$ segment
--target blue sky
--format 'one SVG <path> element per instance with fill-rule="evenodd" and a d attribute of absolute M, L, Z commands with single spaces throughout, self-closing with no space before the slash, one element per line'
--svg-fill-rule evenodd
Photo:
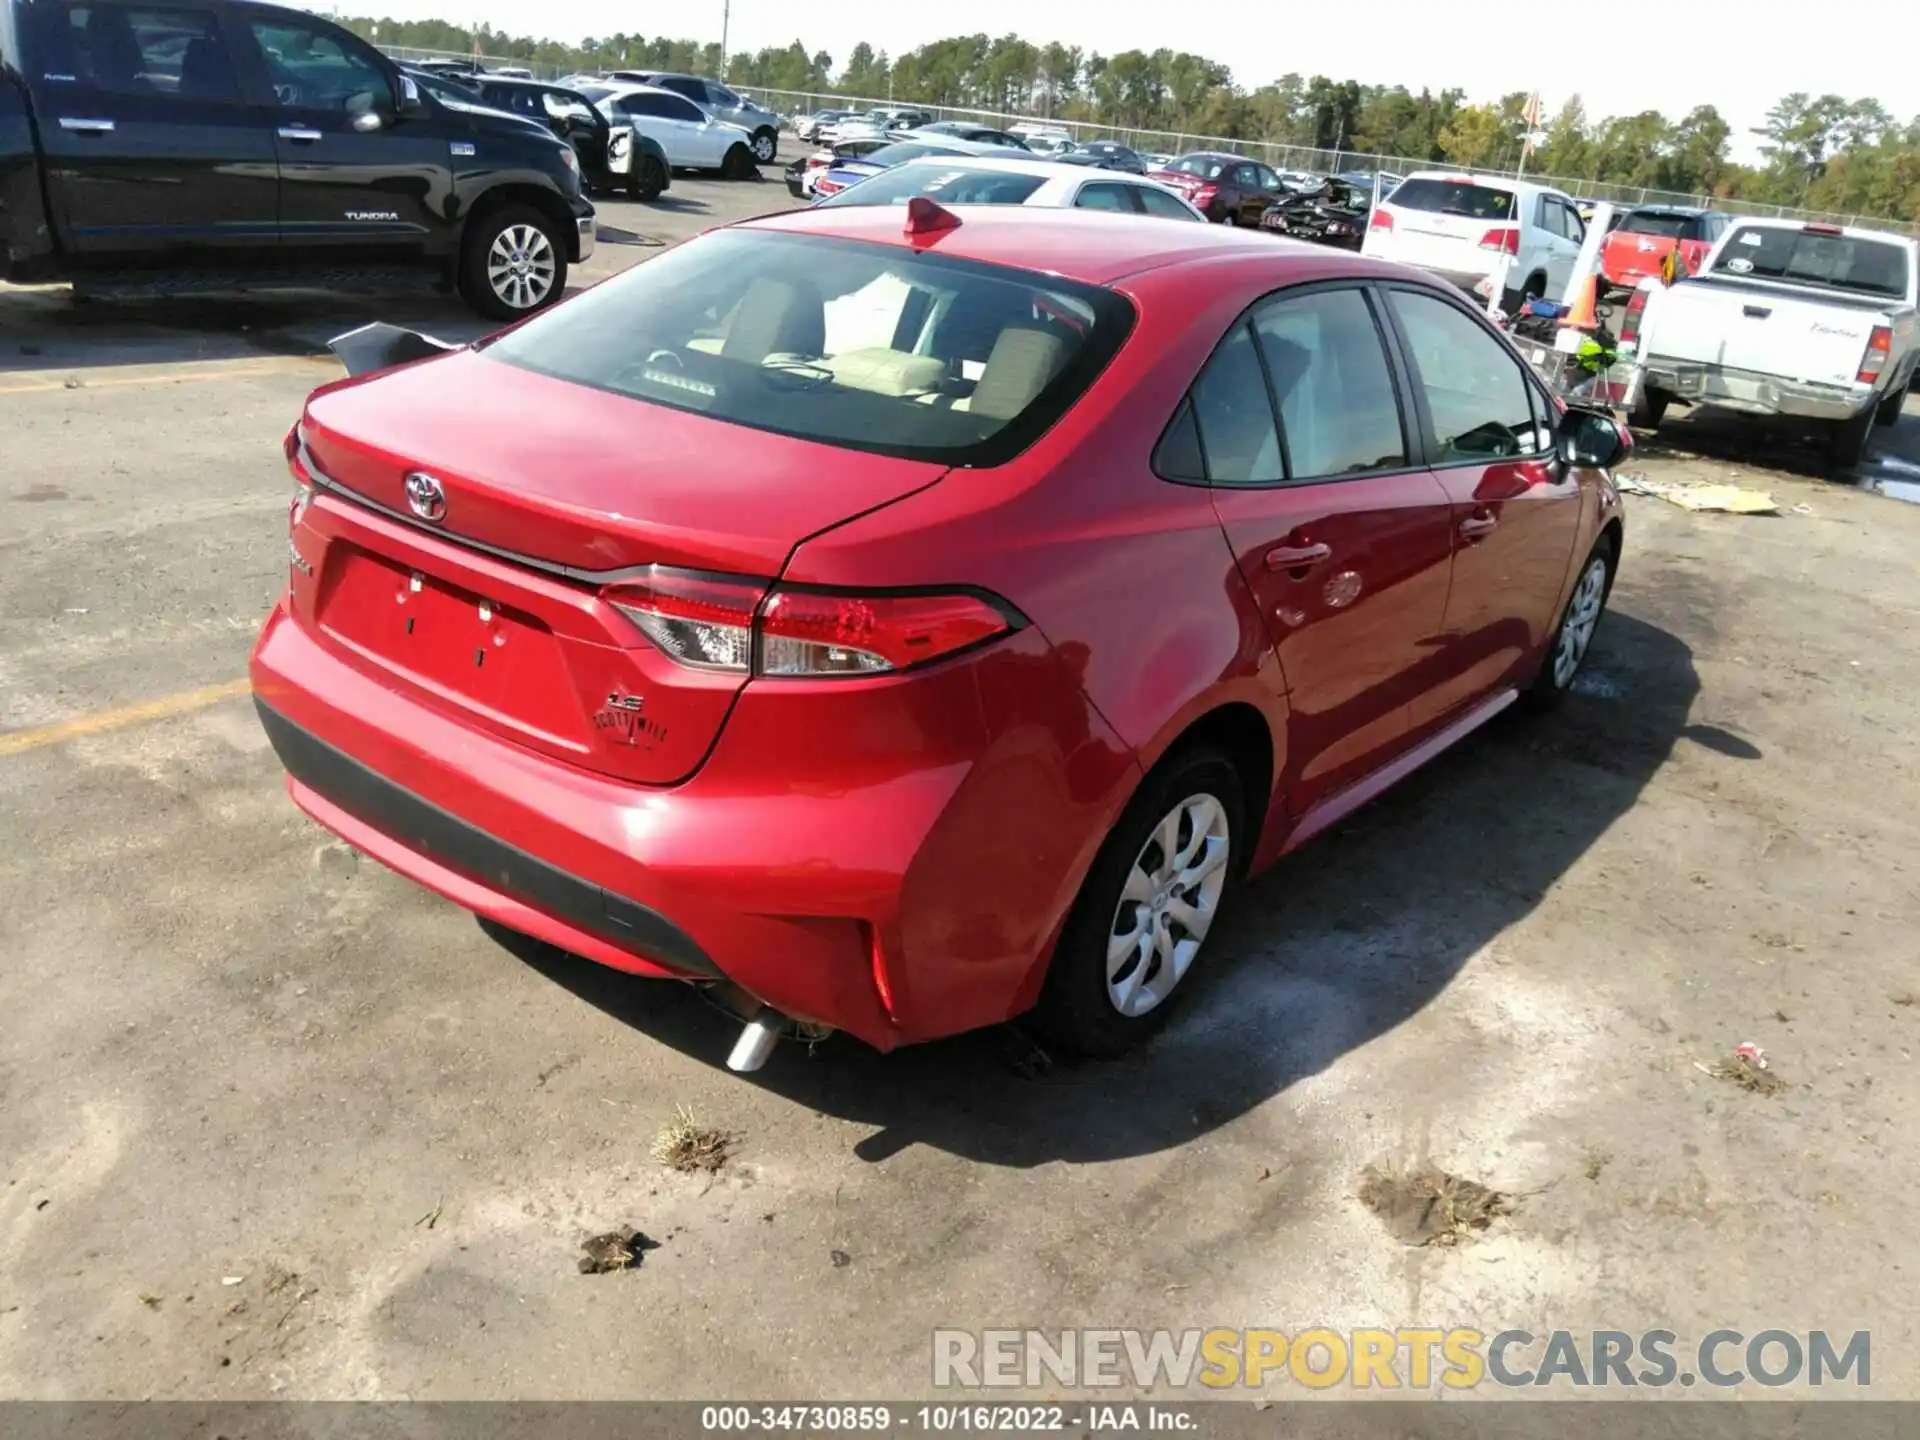
<path fill-rule="evenodd" d="M 1760 123 L 1771 103 L 1789 90 L 1876 97 L 1903 121 L 1920 112 L 1920 14 L 1901 0 L 1869 6 L 1858 0 L 1830 0 L 1819 6 L 1748 0 L 1736 7 L 1609 0 L 1594 5 L 1517 4 L 1510 0 L 1362 0 L 1341 4 L 1275 3 L 1271 0 L 1183 0 L 1177 5 L 1147 5 L 1118 0 L 971 0 L 960 6 L 941 0 L 812 0 L 806 4 L 732 0 L 729 39 L 732 50 L 801 41 L 842 61 L 861 39 L 894 53 L 953 33 L 1018 33 L 1035 43 L 1055 40 L 1109 53 L 1134 48 L 1185 48 L 1228 64 L 1249 89 L 1290 71 L 1419 88 L 1463 87 L 1474 101 L 1537 87 L 1549 113 L 1576 91 L 1594 116 L 1658 109 L 1676 117 L 1698 103 L 1715 103 L 1734 127 L 1737 158 L 1753 159 L 1748 128 Z M 566 40 L 622 32 L 718 40 L 724 0 L 678 0 L 672 5 L 635 5 L 629 0 L 572 0 L 561 7 L 517 0 L 349 0 L 341 9 L 411 18 L 435 17 Z"/>

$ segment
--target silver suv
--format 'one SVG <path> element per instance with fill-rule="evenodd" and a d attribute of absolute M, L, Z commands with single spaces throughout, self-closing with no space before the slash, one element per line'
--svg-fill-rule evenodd
<path fill-rule="evenodd" d="M 620 72 L 645 83 L 683 95 L 698 105 L 716 120 L 743 128 L 751 134 L 750 147 L 756 161 L 762 164 L 770 163 L 777 157 L 779 117 L 713 79 L 669 72 Z"/>

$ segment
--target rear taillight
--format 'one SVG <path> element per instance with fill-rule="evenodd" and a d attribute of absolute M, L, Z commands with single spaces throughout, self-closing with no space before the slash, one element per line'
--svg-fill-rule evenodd
<path fill-rule="evenodd" d="M 1479 248 L 1512 256 L 1518 256 L 1520 235 L 1517 227 L 1508 226 L 1488 230 L 1479 241 Z"/>
<path fill-rule="evenodd" d="M 1627 304 L 1620 331 L 1620 344 L 1637 344 L 1645 311 L 1648 303 L 1649 291 L 1643 288 L 1636 288 Z"/>
<path fill-rule="evenodd" d="M 1394 231 L 1394 220 L 1391 214 L 1383 209 L 1375 208 L 1369 217 L 1368 228 L 1373 231 L 1390 232 Z"/>
<path fill-rule="evenodd" d="M 1884 370 L 1890 355 L 1892 332 L 1888 326 L 1875 326 L 1870 335 L 1865 353 L 1856 377 L 1860 383 L 1872 383 L 1877 380 Z"/>
<path fill-rule="evenodd" d="M 1003 607 L 972 593 L 862 594 L 776 586 L 769 592 L 764 582 L 708 575 L 655 566 L 642 578 L 609 588 L 605 597 L 667 656 L 689 667 L 786 678 L 855 677 L 904 670 L 952 655 L 1013 631 L 1020 623 Z"/>
<path fill-rule="evenodd" d="M 766 587 L 762 584 L 653 566 L 641 579 L 622 583 L 606 591 L 606 598 L 633 622 L 660 651 L 682 664 L 699 669 L 746 672 L 751 665 L 753 616 Z"/>
<path fill-rule="evenodd" d="M 1217 196 L 1217 187 L 1211 184 L 1202 184 L 1192 190 L 1188 198 L 1193 205 L 1197 208 L 1205 209 Z"/>

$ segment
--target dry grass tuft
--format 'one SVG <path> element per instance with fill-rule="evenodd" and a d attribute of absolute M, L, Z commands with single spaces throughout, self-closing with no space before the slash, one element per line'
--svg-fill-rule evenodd
<path fill-rule="evenodd" d="M 727 1132 L 700 1124 L 688 1107 L 678 1106 L 671 1121 L 661 1128 L 650 1147 L 653 1158 L 670 1168 L 685 1173 L 715 1173 L 722 1169 L 730 1157 L 734 1137 Z"/>
<path fill-rule="evenodd" d="M 1367 1167 L 1357 1197 L 1374 1213 L 1394 1236 L 1410 1246 L 1455 1246 L 1474 1232 L 1486 1230 L 1495 1219 L 1512 1212 L 1515 1196 L 1448 1173 L 1430 1165 L 1407 1171 L 1391 1164 Z"/>

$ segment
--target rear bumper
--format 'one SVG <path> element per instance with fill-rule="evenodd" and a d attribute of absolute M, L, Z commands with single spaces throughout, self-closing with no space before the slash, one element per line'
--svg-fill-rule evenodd
<path fill-rule="evenodd" d="M 487 877 L 483 889 L 528 905 L 624 951 L 654 958 L 674 972 L 697 978 L 722 979 L 721 971 L 690 937 L 658 912 L 558 868 L 428 802 L 298 726 L 256 697 L 256 709 L 297 796 L 323 803 L 390 842 L 389 854 L 412 853 L 439 871 Z"/>
<path fill-rule="evenodd" d="M 670 788 L 633 785 L 547 757 L 481 730 L 368 672 L 290 615 L 283 600 L 263 627 L 249 670 L 264 724 L 289 773 L 289 794 L 310 817 L 393 870 L 498 923 L 616 968 L 657 978 L 730 981 L 786 1015 L 848 1031 L 881 1050 L 1001 1021 L 1031 1004 L 1058 925 L 1132 780 L 1133 758 L 1087 704 L 1073 675 L 1032 628 L 949 666 L 867 688 L 857 713 L 830 681 L 747 691 L 694 778 Z M 1043 709 L 1059 723 L 1034 724 Z"/>
<path fill-rule="evenodd" d="M 1830 421 L 1848 421 L 1877 403 L 1878 397 L 1869 387 L 1821 385 L 1732 368 L 1651 355 L 1642 360 L 1643 384 L 1663 391 L 1684 402 L 1759 415 L 1782 415 Z"/>

